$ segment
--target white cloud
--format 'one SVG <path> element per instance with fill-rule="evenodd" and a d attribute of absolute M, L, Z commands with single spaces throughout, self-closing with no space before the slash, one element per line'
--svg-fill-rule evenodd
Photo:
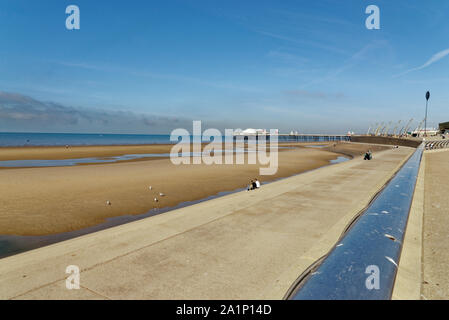
<path fill-rule="evenodd" d="M 407 74 L 411 72 L 420 70 L 425 68 L 442 59 L 448 55 L 449 55 L 449 48 L 435 54 L 425 63 L 421 66 L 414 68 L 408 70 L 402 73 L 396 75 L 393 77 L 399 77 L 403 75 Z"/>

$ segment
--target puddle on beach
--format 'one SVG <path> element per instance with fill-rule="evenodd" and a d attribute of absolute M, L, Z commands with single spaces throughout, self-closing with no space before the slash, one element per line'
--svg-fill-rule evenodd
<path fill-rule="evenodd" d="M 328 145 L 307 145 L 304 147 L 311 148 L 324 148 L 330 146 Z"/>
<path fill-rule="evenodd" d="M 330 159 L 330 164 L 335 164 L 343 162 L 350 160 L 349 158 L 343 156 L 339 156 L 337 159 L 331 160 Z"/>
<path fill-rule="evenodd" d="M 107 157 L 89 158 L 66 159 L 46 160 L 10 160 L 0 161 L 0 167 L 9 168 L 18 168 L 41 167 L 56 167 L 73 166 L 81 164 L 104 163 L 114 163 L 114 162 L 148 158 L 169 158 L 171 153 L 150 153 L 148 154 L 129 154 L 118 156 Z M 188 153 L 179 153 L 178 157 L 195 157 L 203 155 L 207 155 L 207 153 L 190 152 Z M 252 153 L 257 152 L 254 150 L 235 149 L 233 153 Z M 279 147 L 279 149 L 296 149 L 293 147 Z M 215 153 L 219 154 L 225 152 L 222 150 L 215 150 Z"/>
<path fill-rule="evenodd" d="M 95 158 L 62 159 L 52 160 L 14 160 L 0 161 L 0 167 L 13 167 L 17 168 L 24 167 L 49 167 L 70 166 L 74 166 L 79 164 L 96 163 L 111 163 L 121 161 L 132 160 L 144 158 L 165 158 L 170 157 L 170 153 L 151 153 L 147 154 L 129 154 L 118 156 Z M 179 156 L 184 157 L 198 156 L 202 153 L 194 153 L 180 153 Z M 241 150 L 235 150 L 236 153 L 240 153 L 244 151 Z M 220 153 L 223 151 L 218 149 L 216 152 Z"/>
<path fill-rule="evenodd" d="M 195 204 L 213 199 L 230 194 L 246 190 L 246 188 L 240 188 L 232 191 L 226 191 L 195 201 L 189 201 L 181 203 L 176 206 L 158 209 L 153 209 L 145 213 L 138 215 L 125 215 L 116 217 L 108 218 L 104 223 L 79 230 L 57 234 L 37 236 L 0 235 L 0 259 L 20 253 L 74 238 L 94 232 L 117 226 L 167 212 L 173 210 L 189 206 Z M 338 158 L 330 161 L 329 165 L 332 165 L 350 160 L 351 159 L 340 155 Z M 283 177 L 263 184 L 263 185 L 272 183 L 290 177 Z"/>

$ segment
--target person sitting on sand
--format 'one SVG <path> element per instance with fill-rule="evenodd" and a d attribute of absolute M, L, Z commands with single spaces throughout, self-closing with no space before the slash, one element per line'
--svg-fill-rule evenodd
<path fill-rule="evenodd" d="M 256 178 L 255 180 L 256 188 L 260 188 L 261 185 L 258 179 Z"/>
<path fill-rule="evenodd" d="M 372 155 L 370 150 L 369 150 L 365 153 L 364 160 L 370 160 L 372 159 Z"/>
<path fill-rule="evenodd" d="M 254 188 L 254 186 L 253 188 L 254 184 L 253 180 L 251 180 L 247 188 L 247 191 L 253 190 Z"/>

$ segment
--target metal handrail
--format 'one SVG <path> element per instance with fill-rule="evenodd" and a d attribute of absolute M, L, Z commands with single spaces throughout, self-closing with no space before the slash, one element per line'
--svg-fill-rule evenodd
<path fill-rule="evenodd" d="M 422 144 L 407 161 L 360 216 L 324 259 L 316 266 L 310 269 L 308 273 L 287 298 L 295 300 L 310 299 L 322 300 L 333 299 L 339 300 L 356 299 L 369 300 L 373 299 L 384 300 L 391 298 L 404 236 L 415 187 L 424 146 Z"/>
<path fill-rule="evenodd" d="M 435 141 L 429 141 L 425 143 L 425 149 L 428 150 L 441 149 L 445 148 L 449 148 L 449 141 L 447 140 L 439 140 Z"/>

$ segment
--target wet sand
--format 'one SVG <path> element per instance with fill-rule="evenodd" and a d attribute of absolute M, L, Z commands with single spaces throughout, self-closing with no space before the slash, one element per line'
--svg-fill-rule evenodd
<path fill-rule="evenodd" d="M 79 146 L 67 147 L 63 146 L 33 147 L 0 147 L 0 161 L 15 160 L 35 160 L 44 159 L 48 160 L 102 157 L 106 157 L 119 156 L 127 154 L 163 153 L 169 153 L 173 145 L 156 144 L 154 145 L 137 145 L 115 146 Z"/>
<path fill-rule="evenodd" d="M 258 177 L 262 183 L 289 176 L 329 164 L 330 160 L 336 159 L 340 154 L 316 148 L 297 148 L 292 150 L 286 149 L 279 153 L 279 168 L 277 174 L 270 176 L 259 176 L 259 165 L 173 165 L 169 159 L 148 160 L 68 167 L 0 169 L 0 235 L 44 235 L 72 231 L 96 225 L 103 222 L 110 217 L 141 214 L 155 208 L 171 207 L 183 202 L 203 199 L 221 192 L 244 188 L 251 179 Z M 0 160 L 64 158 L 111 156 L 121 154 L 166 152 L 173 146 L 155 145 L 153 146 L 131 146 L 75 147 L 67 149 L 58 147 L 20 148 L 1 148 Z M 333 147 L 337 152 L 359 156 L 366 151 L 367 145 L 340 143 Z M 386 147 L 370 146 L 373 151 Z M 165 193 L 164 197 L 159 196 L 160 192 Z M 153 201 L 156 196 L 159 202 Z M 108 200 L 112 205 L 106 205 Z"/>
<path fill-rule="evenodd" d="M 154 144 L 152 145 L 124 145 L 102 146 L 38 146 L 16 147 L 0 147 L 0 161 L 23 160 L 58 160 L 69 159 L 92 158 L 100 158 L 117 157 L 130 154 L 169 154 L 174 144 Z M 296 147 L 319 146 L 321 150 L 340 153 L 352 156 L 362 154 L 371 148 L 374 152 L 383 150 L 387 147 L 379 145 L 365 145 L 356 143 L 338 142 L 283 142 L 278 144 L 281 147 Z M 142 158 L 145 160 L 149 160 L 153 158 Z M 137 159 L 132 161 L 140 161 L 143 159 Z M 204 143 L 202 148 L 208 144 Z"/>

